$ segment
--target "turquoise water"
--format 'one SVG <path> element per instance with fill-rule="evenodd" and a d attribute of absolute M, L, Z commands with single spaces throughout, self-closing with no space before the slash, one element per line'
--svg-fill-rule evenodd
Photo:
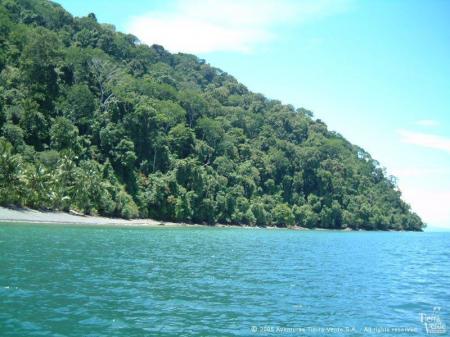
<path fill-rule="evenodd" d="M 426 334 L 424 325 L 420 320 L 421 314 L 437 316 L 450 326 L 450 233 L 337 232 L 325 231 L 307 232 L 284 230 L 224 228 L 111 228 L 0 224 L 0 336 L 328 336 L 422 336 Z"/>

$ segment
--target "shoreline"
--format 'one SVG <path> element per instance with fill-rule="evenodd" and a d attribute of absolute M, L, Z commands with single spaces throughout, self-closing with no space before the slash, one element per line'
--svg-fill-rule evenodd
<path fill-rule="evenodd" d="M 219 224 L 212 225 L 187 223 L 179 222 L 162 221 L 151 219 L 134 219 L 112 218 L 100 216 L 95 216 L 79 214 L 75 212 L 49 211 L 37 210 L 25 207 L 6 207 L 0 206 L 0 224 L 8 223 L 15 224 L 31 224 L 54 225 L 94 226 L 117 227 L 134 227 L 159 228 L 164 227 L 168 228 L 185 227 L 205 227 L 228 228 L 253 228 L 260 229 L 264 228 L 271 229 L 288 229 L 274 226 L 264 227 L 241 225 Z"/>
<path fill-rule="evenodd" d="M 164 226 L 171 227 L 204 226 L 193 224 L 168 222 L 164 221 L 159 221 L 151 219 L 132 219 L 130 220 L 118 218 L 112 218 L 97 216 L 84 215 L 59 211 L 46 211 L 15 207 L 15 208 L 0 207 L 0 223 L 29 223 L 34 224 L 75 225 L 98 226 L 112 226 L 135 227 L 160 227 Z"/>
<path fill-rule="evenodd" d="M 113 218 L 98 216 L 85 215 L 74 212 L 50 211 L 37 210 L 29 208 L 13 207 L 11 208 L 0 206 L 0 224 L 8 223 L 15 224 L 31 224 L 54 225 L 96 226 L 115 227 L 126 227 L 159 228 L 163 227 L 167 228 L 186 227 L 204 227 L 227 228 L 270 229 L 304 231 L 325 231 L 350 232 L 367 231 L 362 229 L 356 230 L 347 227 L 342 229 L 316 228 L 308 228 L 297 226 L 284 227 L 270 226 L 263 227 L 259 226 L 220 224 L 211 225 L 164 221 L 160 221 L 152 219 L 133 219 Z"/>

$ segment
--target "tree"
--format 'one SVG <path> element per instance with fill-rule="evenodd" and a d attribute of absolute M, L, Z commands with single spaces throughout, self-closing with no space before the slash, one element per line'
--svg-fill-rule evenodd
<path fill-rule="evenodd" d="M 180 100 L 182 106 L 187 112 L 188 121 L 187 121 L 190 128 L 194 127 L 194 123 L 198 117 L 204 114 L 207 110 L 207 104 L 203 97 L 199 93 L 198 91 L 191 89 L 180 92 L 178 96 Z"/>
<path fill-rule="evenodd" d="M 11 153 L 13 149 L 11 144 L 4 139 L 0 138 L 0 204 L 4 205 L 13 204 L 23 205 L 26 198 L 26 193 L 25 186 L 27 178 L 24 174 L 25 171 L 23 158 L 19 155 Z"/>
<path fill-rule="evenodd" d="M 34 146 L 40 150 L 43 148 L 43 143 L 46 143 L 48 139 L 48 124 L 46 116 L 40 111 L 37 103 L 29 99 L 25 99 L 22 103 L 22 113 L 20 119 L 20 125 L 24 132 L 24 136 L 27 143 Z"/>
<path fill-rule="evenodd" d="M 38 27 L 30 31 L 29 42 L 25 44 L 21 59 L 21 68 L 23 72 L 25 80 L 33 97 L 39 102 L 41 108 L 49 110 L 52 108 L 52 100 L 58 95 L 57 68 L 60 58 L 60 41 L 55 33 L 41 27 Z"/>
<path fill-rule="evenodd" d="M 78 142 L 78 129 L 67 119 L 63 117 L 57 117 L 54 122 L 50 130 L 50 134 L 51 144 L 52 148 L 58 151 L 64 150 L 66 149 L 74 151 L 74 153 L 80 152 L 80 146 Z"/>
<path fill-rule="evenodd" d="M 183 124 L 178 124 L 169 131 L 168 138 L 171 152 L 175 154 L 180 158 L 185 158 L 190 155 L 193 151 L 195 136 L 191 129 L 187 127 Z"/>
<path fill-rule="evenodd" d="M 267 212 L 266 211 L 264 208 L 263 204 L 259 203 L 254 203 L 256 204 L 252 204 L 251 209 L 253 216 L 254 214 L 255 220 L 255 224 L 259 226 L 264 226 L 268 224 Z"/>
<path fill-rule="evenodd" d="M 67 115 L 71 121 L 79 127 L 82 134 L 87 133 L 90 128 L 95 109 L 94 96 L 87 85 L 82 84 L 78 84 L 73 86 L 68 90 L 67 97 Z"/>
<path fill-rule="evenodd" d="M 117 174 L 119 175 L 130 191 L 135 191 L 137 187 L 134 185 L 136 184 L 134 172 L 134 164 L 137 159 L 137 157 L 134 151 L 134 145 L 132 141 L 127 139 L 122 139 L 119 143 L 114 149 L 112 153 L 112 161 L 116 169 Z"/>
<path fill-rule="evenodd" d="M 275 224 L 282 226 L 290 226 L 294 224 L 295 223 L 295 219 L 291 209 L 290 208 L 287 204 L 279 204 L 274 208 L 273 213 L 273 220 Z"/>
<path fill-rule="evenodd" d="M 24 133 L 22 129 L 18 126 L 10 123 L 8 123 L 3 126 L 2 131 L 3 136 L 5 140 L 9 142 L 16 150 L 20 150 L 24 148 L 25 144 L 24 139 Z"/>
<path fill-rule="evenodd" d="M 112 87 L 115 82 L 120 78 L 123 73 L 122 69 L 118 67 L 113 63 L 106 59 L 102 58 L 95 57 L 90 60 L 89 64 L 90 68 L 90 72 L 95 80 L 99 93 L 100 97 L 100 105 L 104 110 L 107 106 L 109 101 L 113 98 Z"/>
<path fill-rule="evenodd" d="M 203 117 L 198 120 L 196 129 L 200 139 L 207 142 L 206 143 L 210 146 L 214 148 L 216 147 L 218 143 L 222 140 L 224 136 L 224 132 L 219 122 L 213 119 L 207 117 Z"/>

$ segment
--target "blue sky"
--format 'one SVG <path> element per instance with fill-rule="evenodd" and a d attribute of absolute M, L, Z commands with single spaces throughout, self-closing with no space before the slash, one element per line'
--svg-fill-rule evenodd
<path fill-rule="evenodd" d="M 81 16 L 94 12 L 100 22 L 112 23 L 121 31 L 132 33 L 148 44 L 159 43 L 174 53 L 179 51 L 193 53 L 234 76 L 251 90 L 296 106 L 310 109 L 332 129 L 364 148 L 387 169 L 388 173 L 397 176 L 404 198 L 431 227 L 444 227 L 450 230 L 450 1 L 442 0 L 418 1 L 411 0 L 367 1 L 337 0 L 277 0 L 178 0 L 174 1 L 140 0 L 129 1 L 117 0 L 59 0 L 61 4 L 74 15 Z"/>

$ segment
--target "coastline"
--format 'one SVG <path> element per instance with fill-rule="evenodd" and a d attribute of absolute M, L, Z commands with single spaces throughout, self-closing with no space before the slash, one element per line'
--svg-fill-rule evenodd
<path fill-rule="evenodd" d="M 112 218 L 100 216 L 95 216 L 79 214 L 75 212 L 49 211 L 38 210 L 25 207 L 6 207 L 0 206 L 0 226 L 2 223 L 23 224 L 61 225 L 89 226 L 122 227 L 146 227 L 150 228 L 163 227 L 169 227 L 173 228 L 180 227 L 206 227 L 229 228 L 249 228 L 288 229 L 280 227 L 273 226 L 267 227 L 250 226 L 242 225 L 218 224 L 213 225 L 188 223 L 178 222 L 162 221 L 151 219 L 134 219 Z"/>
<path fill-rule="evenodd" d="M 12 208 L 0 207 L 0 223 L 21 223 L 67 225 L 105 226 L 142 227 L 158 227 L 162 226 L 173 227 L 198 226 L 203 226 L 201 225 L 183 223 L 176 223 L 164 221 L 159 221 L 151 219 L 134 219 L 130 220 L 118 218 L 111 218 L 99 216 L 79 215 L 75 213 L 71 213 L 56 211 L 44 211 L 27 208 Z"/>
<path fill-rule="evenodd" d="M 0 206 L 0 223 L 31 224 L 67 225 L 88 226 L 129 227 L 203 227 L 230 228 L 276 229 L 283 230 L 308 231 L 334 231 L 345 232 L 356 231 L 350 228 L 338 229 L 316 228 L 308 228 L 297 226 L 284 227 L 270 226 L 265 227 L 242 225 L 220 224 L 211 225 L 164 221 L 160 221 L 152 219 L 133 219 L 129 220 L 121 218 L 111 218 L 99 216 L 94 216 L 79 214 L 74 212 L 50 211 L 37 210 L 24 207 L 25 208 L 16 207 L 10 208 Z"/>

